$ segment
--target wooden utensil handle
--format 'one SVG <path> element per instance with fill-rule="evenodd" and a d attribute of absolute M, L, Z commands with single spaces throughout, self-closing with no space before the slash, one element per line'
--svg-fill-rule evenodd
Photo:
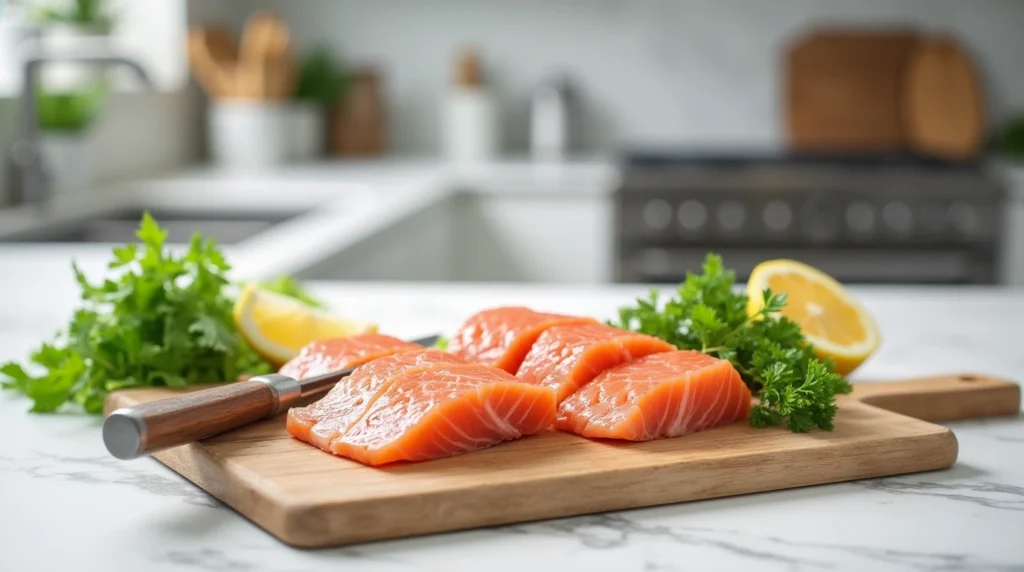
<path fill-rule="evenodd" d="M 270 386 L 260 381 L 243 381 L 187 393 L 177 396 L 113 411 L 107 418 L 103 427 L 104 441 L 111 454 L 118 458 L 129 459 L 156 451 L 206 438 L 253 422 L 273 414 L 278 409 L 278 397 Z"/>
<path fill-rule="evenodd" d="M 862 383 L 854 384 L 853 398 L 870 405 L 926 421 L 948 421 L 965 419 L 1016 415 L 1020 414 L 1021 398 L 1020 386 L 1010 381 L 980 374 L 964 373 L 959 374 L 920 378 L 894 382 Z"/>

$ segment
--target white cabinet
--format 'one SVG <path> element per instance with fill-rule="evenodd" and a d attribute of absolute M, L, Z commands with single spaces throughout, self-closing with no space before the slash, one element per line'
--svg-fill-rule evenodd
<path fill-rule="evenodd" d="M 612 260 L 612 221 L 611 198 L 604 194 L 554 195 L 547 196 L 526 192 L 522 193 L 455 194 L 351 246 L 345 248 L 300 274 L 302 279 L 349 280 L 598 283 L 610 281 Z"/>
<path fill-rule="evenodd" d="M 384 280 L 407 281 L 453 281 L 452 260 L 452 198 L 447 198 L 396 222 L 385 229 L 341 250 L 332 256 L 299 273 L 301 278 L 307 280 Z"/>
<path fill-rule="evenodd" d="M 545 194 L 528 192 L 464 194 L 455 197 L 453 263 L 454 279 L 472 281 L 552 282 L 571 283 L 602 283 L 610 280 L 613 255 L 613 226 L 611 197 L 602 193 Z"/>
<path fill-rule="evenodd" d="M 614 250 L 613 192 L 619 177 L 613 165 L 598 161 L 548 165 L 509 161 L 476 167 L 452 168 L 426 176 L 421 171 L 404 179 L 393 166 L 385 184 L 366 183 L 380 199 L 375 207 L 360 218 L 372 222 L 375 228 L 358 237 L 358 241 L 336 245 L 331 256 L 301 274 L 305 279 L 553 283 L 600 284 L 612 281 Z M 397 212 L 408 213 L 393 219 Z"/>

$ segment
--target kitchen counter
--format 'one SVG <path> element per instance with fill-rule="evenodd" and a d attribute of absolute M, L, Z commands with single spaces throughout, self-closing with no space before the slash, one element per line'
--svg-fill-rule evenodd
<path fill-rule="evenodd" d="M 31 207 L 0 210 L 0 235 L 32 227 L 46 221 L 66 221 L 118 208 L 230 210 L 242 205 L 255 212 L 305 211 L 298 215 L 240 243 L 223 247 L 239 278 L 261 279 L 282 274 L 296 274 L 397 227 L 402 222 L 439 206 L 441 216 L 452 209 L 449 199 L 460 196 L 537 198 L 543 200 L 609 198 L 618 184 L 618 172 L 613 163 L 596 157 L 549 164 L 518 160 L 460 166 L 420 160 L 349 161 L 288 165 L 266 171 L 243 172 L 203 167 L 131 181 L 74 195 L 58 196 L 44 212 Z M 0 268 L 29 266 L 42 272 L 68 271 L 69 254 L 86 267 L 101 270 L 110 252 L 110 244 L 5 244 L 0 239 Z M 454 226 L 459 220 L 435 220 L 432 226 Z M 604 236 L 611 233 L 610 214 L 606 226 L 594 230 Z M 408 249 L 416 236 L 401 238 Z"/>
<path fill-rule="evenodd" d="M 939 570 L 1002 571 L 1024 569 L 1024 418 L 951 423 L 961 447 L 956 466 L 942 471 L 392 541 L 317 551 L 291 549 L 151 459 L 120 462 L 107 455 L 100 440 L 100 420 L 75 414 L 36 416 L 25 413 L 27 401 L 7 395 L 0 396 L 0 428 L 6 437 L 0 445 L 0 569 L 20 571 L 84 569 L 170 571 L 413 570 L 686 570 Z M 854 380 L 888 379 L 971 370 L 1024 381 L 1024 355 L 1020 350 L 1020 317 L 1024 315 L 1024 291 L 980 288 L 858 288 L 854 290 L 878 319 L 885 339 L 879 352 L 856 373 Z M 378 320 L 383 331 L 405 337 L 452 330 L 470 313 L 493 304 L 523 304 L 542 309 L 607 317 L 646 289 L 632 286 L 366 283 L 313 283 L 312 288 L 339 312 Z M 18 359 L 61 324 L 77 302 L 70 276 L 37 281 L 32 293 L 13 279 L 0 282 L 0 359 Z"/>

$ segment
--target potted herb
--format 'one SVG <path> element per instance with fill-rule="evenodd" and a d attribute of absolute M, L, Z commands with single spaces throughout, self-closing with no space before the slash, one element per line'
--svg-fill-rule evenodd
<path fill-rule="evenodd" d="M 293 159 L 298 161 L 311 160 L 321 156 L 325 150 L 327 109 L 343 96 L 346 89 L 346 77 L 327 49 L 321 45 L 307 53 L 302 60 L 290 108 Z"/>
<path fill-rule="evenodd" d="M 51 176 L 51 183 L 55 191 L 62 192 L 87 188 L 90 180 L 89 129 L 100 114 L 106 102 L 109 87 L 101 69 L 73 62 L 50 62 L 42 67 L 35 90 L 41 152 Z M 104 0 L 49 0 L 34 3 L 29 15 L 39 29 L 40 40 L 45 48 L 57 51 L 73 50 L 84 41 L 106 41 L 114 27 L 114 17 Z"/>
<path fill-rule="evenodd" d="M 995 132 L 990 142 L 990 149 L 999 156 L 1016 164 L 1024 164 L 1024 114 L 1019 114 L 1011 117 Z"/>

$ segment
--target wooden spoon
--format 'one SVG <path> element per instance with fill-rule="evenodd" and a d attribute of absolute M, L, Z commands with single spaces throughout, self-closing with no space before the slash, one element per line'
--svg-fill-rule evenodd
<path fill-rule="evenodd" d="M 288 75 L 290 35 L 286 24 L 271 13 L 264 11 L 257 11 L 248 18 L 240 47 L 240 58 L 245 95 L 260 99 L 278 99 L 283 96 L 280 92 L 282 82 L 287 84 L 287 80 L 271 77 L 280 74 Z"/>
<path fill-rule="evenodd" d="M 218 27 L 193 27 L 188 34 L 188 52 L 191 68 L 198 81 L 212 98 L 231 97 L 235 90 L 234 72 L 237 64 L 238 54 L 233 36 L 227 29 Z"/>
<path fill-rule="evenodd" d="M 275 100 L 280 100 L 287 99 L 291 94 L 294 88 L 297 74 L 294 55 L 289 51 L 273 58 L 268 62 L 267 69 L 267 82 L 268 98 Z"/>

